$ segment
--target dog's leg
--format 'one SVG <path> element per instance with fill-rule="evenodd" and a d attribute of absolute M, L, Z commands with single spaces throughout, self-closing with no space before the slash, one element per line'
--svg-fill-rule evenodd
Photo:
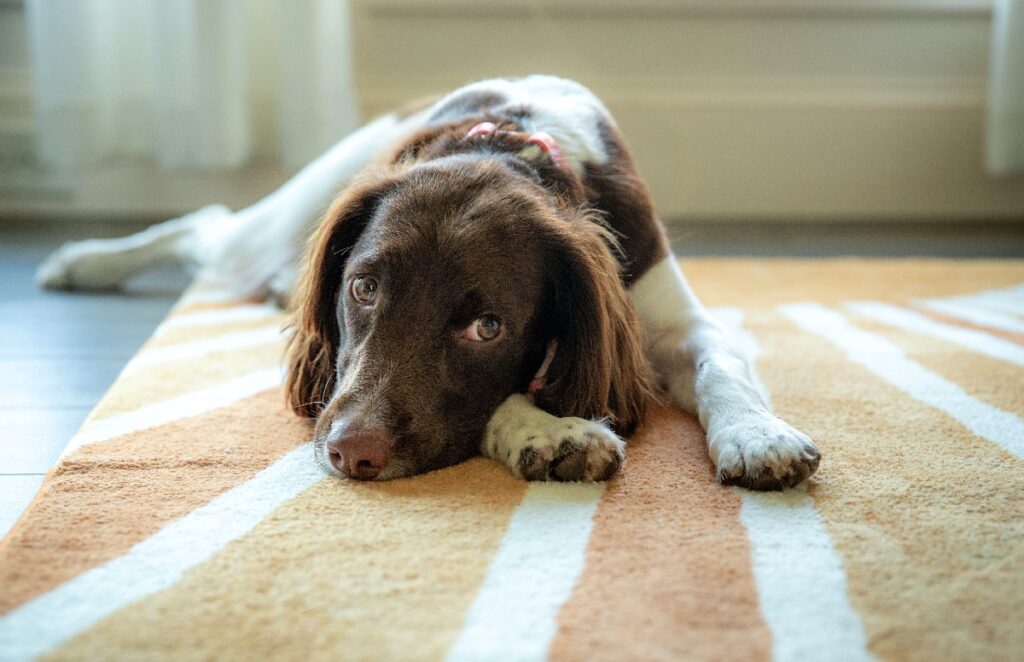
<path fill-rule="evenodd" d="M 426 115 L 419 113 L 400 120 L 396 115 L 384 116 L 357 130 L 304 168 L 279 189 L 250 207 L 234 213 L 221 205 L 210 206 L 183 217 L 162 223 L 132 236 L 116 239 L 75 242 L 65 245 L 45 260 L 37 272 L 37 280 L 42 286 L 55 289 L 106 289 L 118 286 L 126 279 L 152 265 L 174 261 L 205 269 L 209 278 L 240 297 L 261 296 L 271 292 L 280 299 L 291 293 L 280 290 L 294 284 L 294 275 L 281 272 L 294 267 L 309 233 L 334 196 L 366 166 L 380 149 L 407 132 L 417 129 Z"/>
<path fill-rule="evenodd" d="M 514 475 L 530 480 L 593 481 L 606 480 L 616 473 L 625 458 L 625 444 L 619 437 L 601 422 L 572 417 L 559 418 L 540 409 L 525 395 L 514 393 L 495 412 L 488 423 L 481 450 L 484 455 L 505 463 Z"/>
<path fill-rule="evenodd" d="M 758 489 L 779 489 L 796 485 L 816 471 L 820 454 L 810 439 L 771 413 L 769 402 L 752 364 L 728 331 L 712 319 L 691 290 L 674 257 L 670 255 L 650 269 L 631 287 L 630 293 L 646 329 L 651 359 L 673 402 L 678 406 L 697 415 L 707 434 L 708 447 L 720 482 Z"/>
<path fill-rule="evenodd" d="M 41 264 L 36 273 L 36 281 L 40 286 L 50 289 L 82 289 L 101 290 L 115 288 L 132 276 L 152 266 L 179 261 L 189 250 L 188 243 L 196 231 L 195 226 L 200 223 L 211 224 L 230 216 L 231 212 L 224 206 L 212 205 L 180 218 L 164 222 L 127 237 L 111 239 L 93 239 L 67 243 L 53 253 Z"/>

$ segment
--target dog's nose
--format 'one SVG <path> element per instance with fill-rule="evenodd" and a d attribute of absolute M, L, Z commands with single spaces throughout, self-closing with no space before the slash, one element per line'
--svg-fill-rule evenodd
<path fill-rule="evenodd" d="M 350 421 L 342 425 L 325 443 L 330 462 L 339 471 L 349 477 L 364 480 L 376 478 L 390 460 L 390 445 L 389 437 L 385 430 L 379 426 L 365 425 L 355 421 Z"/>

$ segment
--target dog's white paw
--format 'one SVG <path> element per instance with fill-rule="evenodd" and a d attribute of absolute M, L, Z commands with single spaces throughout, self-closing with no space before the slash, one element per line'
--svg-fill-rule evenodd
<path fill-rule="evenodd" d="M 87 240 L 76 242 L 66 243 L 46 258 L 37 269 L 35 278 L 38 285 L 50 290 L 63 290 L 79 288 L 98 289 L 109 289 L 119 284 L 120 275 L 107 268 L 104 263 L 107 252 L 100 250 L 98 240 Z"/>
<path fill-rule="evenodd" d="M 536 434 L 527 436 L 515 462 L 515 471 L 526 480 L 592 481 L 605 481 L 616 473 L 625 459 L 625 444 L 616 434 L 600 423 L 579 418 L 559 418 L 555 424 L 539 430 Z"/>
<path fill-rule="evenodd" d="M 715 430 L 708 438 L 709 448 L 719 482 L 760 490 L 776 490 L 795 486 L 813 474 L 818 469 L 820 453 L 810 438 L 775 416 L 765 413 L 747 415 L 732 423 Z"/>
<path fill-rule="evenodd" d="M 488 455 L 504 460 L 514 474 L 528 480 L 583 481 L 605 481 L 616 473 L 625 459 L 625 442 L 602 423 L 575 417 L 558 418 L 549 417 L 543 424 L 519 427 L 510 435 L 508 429 L 487 440 L 493 444 Z"/>

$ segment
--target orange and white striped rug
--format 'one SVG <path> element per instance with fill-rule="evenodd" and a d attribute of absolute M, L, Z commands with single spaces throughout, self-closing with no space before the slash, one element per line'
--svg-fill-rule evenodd
<path fill-rule="evenodd" d="M 513 479 L 498 464 L 483 459 L 418 477 L 373 485 L 323 476 L 313 462 L 307 425 L 286 411 L 280 391 L 281 315 L 267 306 L 225 301 L 197 285 L 125 370 L 72 442 L 30 508 L 0 546 L 0 659 L 292 659 L 537 660 L 542 659 L 1021 660 L 1024 649 L 1024 263 L 1003 261 L 804 261 L 692 260 L 684 266 L 700 295 L 758 353 L 760 370 L 779 413 L 815 439 L 824 454 L 818 477 L 805 489 L 765 495 L 716 485 L 697 422 L 682 413 L 658 410 L 630 442 L 628 462 L 619 476 L 604 485 L 530 484 Z"/>

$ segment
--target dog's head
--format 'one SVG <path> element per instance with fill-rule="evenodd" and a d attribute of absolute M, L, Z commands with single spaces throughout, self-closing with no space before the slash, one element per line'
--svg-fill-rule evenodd
<path fill-rule="evenodd" d="M 542 363 L 548 365 L 544 385 L 535 394 L 538 405 L 560 416 L 607 417 L 622 431 L 636 425 L 648 393 L 648 371 L 639 324 L 621 282 L 610 233 L 586 214 L 564 186 L 554 191 L 512 159 L 456 155 L 408 168 L 395 168 L 354 183 L 335 201 L 312 240 L 303 277 L 296 294 L 288 363 L 287 393 L 291 407 L 301 414 L 316 418 L 316 445 L 321 462 L 351 477 L 383 479 L 409 475 L 458 463 L 477 453 L 488 418 L 508 395 L 526 391 Z"/>

